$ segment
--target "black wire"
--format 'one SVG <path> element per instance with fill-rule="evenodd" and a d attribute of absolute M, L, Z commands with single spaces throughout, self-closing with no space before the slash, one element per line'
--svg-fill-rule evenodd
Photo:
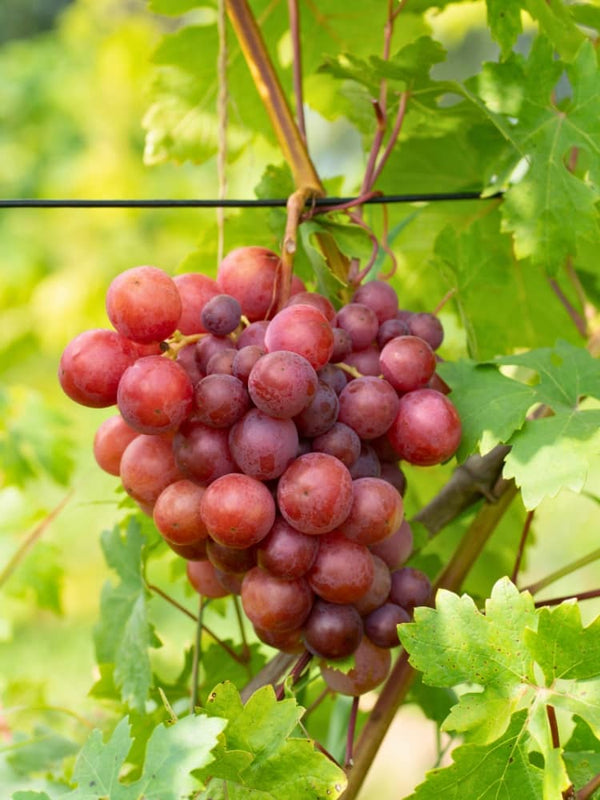
<path fill-rule="evenodd" d="M 0 208 L 215 208 L 219 207 L 232 208 L 247 208 L 286 207 L 287 198 L 261 199 L 242 199 L 220 200 L 215 199 L 199 200 L 151 199 L 125 199 L 121 200 L 111 199 L 24 199 L 0 199 Z M 494 199 L 502 196 L 501 192 L 483 197 L 480 192 L 421 193 L 374 196 L 360 203 L 369 204 L 433 202 L 456 200 Z M 359 204 L 359 198 L 351 197 L 321 197 L 314 200 L 315 206 L 332 206 L 347 205 L 355 201 Z"/>

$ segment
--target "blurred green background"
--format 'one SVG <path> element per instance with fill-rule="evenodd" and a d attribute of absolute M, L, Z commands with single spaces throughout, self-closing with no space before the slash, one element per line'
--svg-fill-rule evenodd
<path fill-rule="evenodd" d="M 76 407 L 62 394 L 55 377 L 62 348 L 84 328 L 107 326 L 103 296 L 113 275 L 138 264 L 154 264 L 171 273 L 182 270 L 186 256 L 216 233 L 215 211 L 188 210 L 1 210 L 0 222 L 0 576 L 29 533 L 69 494 L 66 506 L 0 587 L 0 717 L 11 729 L 15 715 L 30 707 L 32 725 L 36 708 L 70 709 L 93 718 L 102 711 L 86 697 L 94 678 L 92 629 L 97 617 L 100 588 L 109 575 L 99 547 L 99 533 L 123 517 L 116 479 L 99 472 L 91 448 L 95 428 L 114 411 Z M 143 120 L 153 75 L 151 52 L 169 20 L 149 14 L 138 0 L 4 0 L 0 5 L 0 196 L 4 198 L 174 198 L 217 197 L 216 164 L 143 166 Z M 540 507 L 534 527 L 537 539 L 523 584 L 565 563 L 565 537 L 569 538 L 569 560 L 596 547 L 598 515 L 595 497 L 564 494 Z M 493 49 L 484 32 L 482 3 L 471 3 L 437 19 L 437 32 L 452 49 L 456 71 L 468 75 Z M 416 220 L 395 284 L 412 309 L 432 308 L 445 292 L 442 279 L 417 269 L 431 251 L 434 235 L 426 236 L 428 222 Z M 155 657 L 165 670 L 178 668 L 182 644 L 193 632 L 158 602 L 153 604 L 155 620 L 165 646 Z M 251 243 L 276 246 L 262 210 L 241 214 L 227 212 L 231 245 L 252 232 Z M 277 156 L 267 149 L 238 166 L 230 178 L 229 196 L 251 196 L 268 158 Z M 433 495 L 448 473 L 443 468 L 435 478 L 414 473 L 406 504 L 412 512 Z M 326 167 L 335 148 L 331 128 L 314 118 L 315 159 Z M 454 356 L 464 353 L 464 336 L 450 307 L 442 316 L 449 335 L 444 354 Z M 553 587 L 550 594 L 594 588 L 599 584 L 594 566 Z M 525 514 L 517 507 L 508 522 L 510 545 L 500 542 L 509 563 Z M 431 727 L 420 727 L 428 759 L 436 751 Z M 175 583 L 169 558 L 155 566 L 162 581 Z M 214 275 L 216 262 L 210 257 L 201 269 Z M 588 485 L 600 495 L 600 476 Z M 180 581 L 172 593 L 183 597 Z M 423 287 L 434 295 L 423 299 Z"/>

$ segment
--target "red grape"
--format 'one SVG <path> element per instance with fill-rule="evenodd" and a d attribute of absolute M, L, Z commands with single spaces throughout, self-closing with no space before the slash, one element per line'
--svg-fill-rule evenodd
<path fill-rule="evenodd" d="M 160 533 L 169 541 L 178 544 L 187 545 L 206 540 L 209 535 L 200 513 L 200 503 L 204 493 L 204 488 L 186 479 L 182 479 L 171 484 L 164 489 L 158 497 L 154 506 L 153 515 L 155 524 Z"/>
<path fill-rule="evenodd" d="M 257 407 L 270 416 L 285 419 L 294 417 L 307 406 L 316 393 L 318 385 L 317 374 L 309 362 L 299 354 L 284 350 L 266 354 L 257 360 L 248 377 L 248 390 L 251 398 Z"/>
<path fill-rule="evenodd" d="M 424 387 L 430 379 L 435 371 L 436 359 L 432 349 L 424 340 L 414 336 L 402 336 L 390 340 L 381 350 L 380 359 L 381 370 L 384 377 L 398 392 L 409 392 Z"/>
<path fill-rule="evenodd" d="M 131 441 L 136 438 L 138 432 L 129 427 L 120 415 L 114 415 L 103 422 L 96 431 L 93 444 L 93 452 L 97 463 L 104 471 L 112 475 L 118 476 L 120 471 L 120 463 L 123 452 Z"/>
<path fill-rule="evenodd" d="M 231 453 L 237 464 L 244 473 L 260 480 L 266 481 L 279 477 L 296 456 L 298 448 L 298 433 L 293 421 L 286 419 L 276 419 L 265 414 L 257 408 L 253 408 L 230 429 L 229 436 L 229 444 Z"/>
<path fill-rule="evenodd" d="M 307 649 L 315 655 L 334 660 L 349 656 L 358 648 L 363 636 L 363 623 L 360 615 L 354 606 L 345 604 L 334 604 L 317 599 L 314 603 L 312 610 L 304 626 L 304 639 Z"/>
<path fill-rule="evenodd" d="M 272 304 L 276 275 L 280 267 L 280 260 L 277 254 L 265 248 L 256 246 L 239 247 L 228 253 L 219 265 L 217 272 L 217 283 L 223 292 L 236 298 L 240 304 L 242 312 L 250 322 L 265 319 Z"/>
<path fill-rule="evenodd" d="M 186 568 L 188 580 L 195 590 L 202 595 L 211 598 L 218 598 L 227 596 L 230 592 L 222 585 L 218 579 L 214 566 L 208 561 L 188 561 Z"/>
<path fill-rule="evenodd" d="M 182 309 L 176 328 L 185 335 L 190 335 L 207 332 L 201 321 L 201 313 L 204 306 L 210 299 L 221 292 L 215 281 L 209 277 L 198 273 L 184 273 L 174 277 L 173 280 L 177 287 L 181 299 Z"/>
<path fill-rule="evenodd" d="M 318 370 L 328 362 L 333 352 L 333 334 L 331 326 L 326 318 L 319 310 L 312 306 L 300 304 L 290 306 L 281 310 L 270 322 L 265 335 L 265 346 L 268 353 L 283 350 L 291 351 L 300 355 L 307 359 L 314 369 Z"/>
<path fill-rule="evenodd" d="M 304 534 L 291 527 L 283 518 L 278 517 L 269 533 L 257 546 L 257 564 L 275 576 L 286 579 L 298 578 L 306 574 L 315 561 L 319 546 L 319 538 Z"/>
<path fill-rule="evenodd" d="M 109 287 L 106 296 L 106 308 L 109 319 L 119 333 L 137 342 L 146 343 L 164 340 L 175 331 L 182 312 L 182 301 L 176 284 L 165 272 L 155 267 L 141 266 L 126 270 L 114 278 Z"/>
<path fill-rule="evenodd" d="M 392 445 L 400 458 L 420 466 L 427 466 L 440 463 L 450 458 L 456 451 L 460 443 L 461 435 L 461 422 L 456 408 L 446 396 L 432 389 L 421 389 L 406 394 L 400 400 L 398 413 L 387 434 Z"/>
<path fill-rule="evenodd" d="M 352 502 L 352 480 L 347 467 L 334 457 L 323 453 L 308 453 L 298 458 L 288 467 L 279 480 L 277 494 L 280 511 L 287 521 L 296 529 L 309 534 L 318 534 L 333 530 L 348 516 Z"/>
<path fill-rule="evenodd" d="M 339 420 L 355 430 L 361 439 L 366 440 L 374 439 L 385 434 L 391 425 L 397 414 L 399 403 L 399 399 L 394 389 L 386 380 L 370 376 L 351 380 L 342 391 L 339 398 Z"/>
<path fill-rule="evenodd" d="M 129 425 L 142 433 L 150 434 L 161 433 L 176 430 L 191 412 L 193 405 L 193 387 L 186 371 L 176 362 L 162 356 L 147 356 L 137 360 L 123 375 L 118 387 L 117 400 L 120 412 Z"/>
<path fill-rule="evenodd" d="M 370 587 L 374 576 L 373 556 L 365 546 L 348 539 L 337 530 L 320 536 L 320 547 L 314 563 L 307 576 L 311 589 L 323 599 L 333 603 L 353 603 L 365 594 Z"/>
<path fill-rule="evenodd" d="M 268 631 L 280 632 L 295 630 L 302 626 L 309 614 L 313 604 L 313 594 L 305 579 L 284 580 L 272 575 L 258 567 L 254 567 L 246 573 L 242 584 L 241 597 L 244 610 L 253 625 Z"/>
<path fill-rule="evenodd" d="M 138 355 L 134 344 L 113 330 L 93 329 L 82 332 L 70 342 L 61 355 L 58 372 L 59 381 L 64 392 L 73 400 L 82 405 L 97 408 L 107 407 L 115 404 L 117 400 L 117 391 L 120 379 L 127 368 L 134 364 Z"/>
<path fill-rule="evenodd" d="M 163 490 L 170 484 L 183 478 L 176 464 L 173 454 L 171 441 L 166 437 L 140 434 L 126 448 L 121 459 L 120 468 L 121 481 L 126 492 L 135 500 L 150 510 Z"/>
<path fill-rule="evenodd" d="M 363 638 L 354 655 L 355 666 L 346 673 L 325 664 L 321 665 L 321 674 L 326 684 L 332 691 L 346 695 L 353 696 L 361 695 L 377 687 L 386 677 L 389 671 L 391 663 L 391 658 L 389 649 L 380 648 L 373 644 L 367 637 Z"/>
<path fill-rule="evenodd" d="M 252 477 L 238 473 L 231 473 L 218 478 L 208 486 L 201 502 L 201 515 L 212 538 L 224 545 L 236 548 L 247 548 L 264 538 L 272 527 L 275 519 L 275 501 L 265 485 Z"/>

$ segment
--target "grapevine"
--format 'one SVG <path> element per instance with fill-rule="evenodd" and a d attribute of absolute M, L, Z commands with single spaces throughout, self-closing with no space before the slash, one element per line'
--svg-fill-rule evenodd
<path fill-rule="evenodd" d="M 52 386 L 94 468 L 95 509 L 113 509 L 119 521 L 99 538 L 110 576 L 98 600 L 92 713 L 39 705 L 44 726 L 31 721 L 25 660 L 23 680 L 0 679 L 0 778 L 12 800 L 121 800 L 365 798 L 380 793 L 369 773 L 397 719 L 419 708 L 438 736 L 427 773 L 402 777 L 411 798 L 514 796 L 528 800 L 589 800 L 600 787 L 600 628 L 593 616 L 599 551 L 594 537 L 578 552 L 597 513 L 600 410 L 598 283 L 598 36 L 600 17 L 592 1 L 385 2 L 377 6 L 221 0 L 211 9 L 189 0 L 149 0 L 148 23 L 161 32 L 144 124 L 146 165 L 157 165 L 158 197 L 172 178 L 166 162 L 189 163 L 178 173 L 212 181 L 217 212 L 182 212 L 183 201 L 156 201 L 138 254 L 101 257 L 105 243 L 77 254 L 94 279 L 77 281 L 77 300 L 61 315 L 62 283 L 41 280 L 35 313 L 47 319 Z M 0 495 L 9 522 L 14 495 L 41 477 L 66 486 L 73 474 L 57 419 L 11 387 L 0 392 L 8 432 L 0 437 L 8 492 Z M 17 607 L 27 596 L 40 608 L 60 612 L 59 572 L 47 542 L 79 495 L 75 487 L 48 512 L 42 490 L 23 519 L 35 522 L 0 570 L 0 588 Z M 473 64 L 468 46 L 457 60 L 452 35 L 480 11 L 488 16 L 474 24 L 486 62 Z M 27 327 L 6 340 L 9 376 L 14 352 L 29 366 Z M 343 145 L 321 148 L 313 131 L 338 125 Z M 227 196 L 253 184 L 258 200 L 238 212 Z M 0 275 L 0 289 L 18 305 L 29 290 Z M 82 549 L 97 525 L 91 513 L 77 539 Z M 401 750 L 416 762 L 419 746 L 405 732 Z M 176 266 L 171 253 L 188 248 L 188 238 L 197 248 Z M 86 319 L 100 292 L 103 312 Z M 58 253 L 58 232 L 45 246 Z M 127 201 L 96 201 L 112 209 Z M 48 211 L 61 201 L 39 201 Z"/>

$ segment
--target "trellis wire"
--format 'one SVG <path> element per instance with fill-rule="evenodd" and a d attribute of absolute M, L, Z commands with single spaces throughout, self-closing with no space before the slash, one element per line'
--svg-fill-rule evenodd
<path fill-rule="evenodd" d="M 36 199 L 14 198 L 12 199 L 0 199 L 0 208 L 213 208 L 259 208 L 286 207 L 287 198 L 256 199 L 78 199 Z M 317 198 L 312 202 L 315 207 L 346 205 L 356 200 L 356 204 L 383 204 L 448 201 L 455 200 L 483 200 L 496 199 L 502 196 L 502 192 L 486 195 L 476 191 L 469 192 L 425 193 L 382 195 L 374 196 L 364 200 L 352 197 L 325 197 Z"/>

